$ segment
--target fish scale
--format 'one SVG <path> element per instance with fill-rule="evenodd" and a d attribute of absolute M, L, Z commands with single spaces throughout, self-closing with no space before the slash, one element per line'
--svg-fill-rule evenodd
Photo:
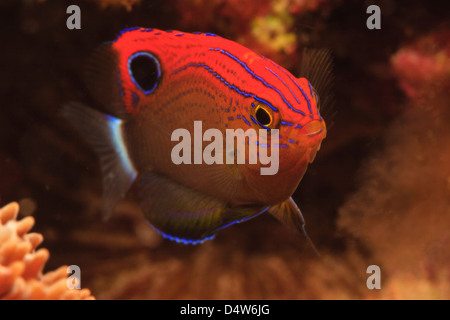
<path fill-rule="evenodd" d="M 103 174 L 103 214 L 110 216 L 117 202 L 124 197 L 131 185 L 136 182 L 142 210 L 152 226 L 166 238 L 180 242 L 194 244 L 212 238 L 217 231 L 236 223 L 246 221 L 266 211 L 270 213 L 290 228 L 304 232 L 304 221 L 301 213 L 291 197 L 326 135 L 326 126 L 319 110 L 319 96 L 322 89 L 328 90 L 329 81 L 322 82 L 331 75 L 330 58 L 326 52 L 310 52 L 311 65 L 305 63 L 304 71 L 310 78 L 296 78 L 281 66 L 237 43 L 210 33 L 189 33 L 148 28 L 130 28 L 122 30 L 115 40 L 104 44 L 95 52 L 87 68 L 87 82 L 93 96 L 107 113 L 105 114 L 75 102 L 66 105 L 62 112 L 86 138 L 98 154 Z M 270 134 L 266 143 L 255 140 L 259 158 L 262 148 L 278 151 L 276 174 L 261 175 L 262 163 L 250 163 L 250 154 L 245 152 L 245 163 L 209 162 L 176 163 L 170 158 L 177 142 L 171 140 L 176 130 L 183 129 L 193 138 L 189 141 L 191 157 L 197 147 L 195 123 L 201 123 L 201 135 L 208 130 L 218 130 L 225 138 L 227 130 L 250 129 Z M 200 135 L 200 147 L 209 146 Z M 217 154 L 225 160 L 226 154 L 223 149 Z"/>

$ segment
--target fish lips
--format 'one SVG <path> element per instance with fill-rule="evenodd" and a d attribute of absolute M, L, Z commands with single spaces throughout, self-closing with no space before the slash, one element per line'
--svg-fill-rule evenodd
<path fill-rule="evenodd" d="M 304 155 L 302 158 L 307 160 L 310 164 L 314 160 L 318 150 L 320 151 L 321 143 L 326 136 L 326 131 L 327 133 L 325 122 L 322 120 L 312 120 L 303 126 L 298 130 L 293 131 L 290 138 L 296 142 L 304 151 Z"/>

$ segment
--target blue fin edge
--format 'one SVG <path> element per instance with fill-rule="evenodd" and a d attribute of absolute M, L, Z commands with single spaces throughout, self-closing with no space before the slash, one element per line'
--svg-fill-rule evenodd
<path fill-rule="evenodd" d="M 164 238 L 173 241 L 187 245 L 195 245 L 203 243 L 206 241 L 214 239 L 215 236 L 215 232 L 228 227 L 234 224 L 244 222 L 249 220 L 263 213 L 269 209 L 269 207 L 267 207 L 253 215 L 250 216 L 242 219 L 233 221 L 215 230 L 214 233 L 210 236 L 204 238 L 198 239 L 190 239 L 173 236 L 162 231 L 153 226 L 151 223 L 149 223 L 153 230 L 154 230 Z"/>
<path fill-rule="evenodd" d="M 215 237 L 215 234 L 211 235 L 211 236 L 200 239 L 189 239 L 173 236 L 162 231 L 158 229 L 151 224 L 150 225 L 153 229 L 154 230 L 164 238 L 175 242 L 180 243 L 187 245 L 196 245 L 212 239 Z"/>

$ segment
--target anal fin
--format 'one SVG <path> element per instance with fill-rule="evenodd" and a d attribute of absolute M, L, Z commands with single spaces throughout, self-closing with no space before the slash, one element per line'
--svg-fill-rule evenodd
<path fill-rule="evenodd" d="M 259 206 L 249 206 L 231 207 L 215 198 L 203 194 L 197 191 L 182 185 L 166 177 L 150 172 L 146 172 L 139 180 L 138 186 L 140 191 L 139 194 L 141 207 L 146 217 L 155 229 L 164 237 L 174 241 L 189 244 L 196 244 L 212 238 L 217 231 L 235 223 L 243 222 L 265 211 L 266 208 Z"/>

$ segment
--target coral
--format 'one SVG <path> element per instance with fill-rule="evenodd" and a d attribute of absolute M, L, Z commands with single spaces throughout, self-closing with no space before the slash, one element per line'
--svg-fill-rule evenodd
<path fill-rule="evenodd" d="M 442 86 L 443 84 L 450 90 L 450 32 L 445 27 L 441 30 L 432 32 L 419 38 L 412 43 L 401 48 L 391 59 L 394 70 L 402 88 L 411 100 L 424 94 L 435 84 Z"/>
<path fill-rule="evenodd" d="M 261 45 L 273 51 L 287 54 L 291 54 L 295 51 L 297 43 L 296 42 L 296 35 L 291 31 L 295 20 L 288 10 L 288 6 L 289 0 L 284 0 L 272 3 L 271 12 L 264 16 L 255 17 L 251 23 L 251 34 Z"/>
<path fill-rule="evenodd" d="M 0 209 L 0 299 L 93 299 L 88 289 L 77 290 L 67 288 L 67 266 L 62 266 L 56 270 L 44 274 L 42 271 L 46 262 L 49 257 L 49 251 L 44 248 L 36 250 L 36 248 L 43 240 L 43 236 L 38 233 L 28 233 L 34 224 L 34 218 L 29 216 L 17 221 L 19 206 L 17 203 L 11 203 Z"/>
<path fill-rule="evenodd" d="M 370 294 L 368 298 L 411 299 L 450 299 L 450 255 L 448 250 L 450 243 L 450 158 L 450 132 L 447 125 L 450 120 L 450 111 L 448 107 L 450 70 L 448 66 L 449 57 L 448 42 L 438 40 L 449 36 L 436 31 L 400 49 L 392 59 L 393 67 L 405 92 L 411 99 L 404 114 L 394 121 L 386 131 L 385 147 L 367 161 L 361 170 L 362 185 L 348 200 L 340 210 L 339 226 L 364 244 L 371 253 L 373 261 L 377 261 L 386 280 L 382 291 Z"/>
<path fill-rule="evenodd" d="M 216 32 L 222 36 L 236 41 L 276 61 L 289 69 L 299 63 L 296 58 L 298 46 L 304 40 L 299 38 L 304 36 L 295 30 L 295 24 L 302 20 L 301 16 L 327 6 L 333 6 L 335 1 L 315 0 L 264 0 L 260 1 L 246 0 L 191 0 L 179 2 L 177 7 L 182 20 L 181 24 L 188 28 L 196 28 L 200 30 L 208 30 Z M 201 11 L 202 19 L 197 18 Z"/>

